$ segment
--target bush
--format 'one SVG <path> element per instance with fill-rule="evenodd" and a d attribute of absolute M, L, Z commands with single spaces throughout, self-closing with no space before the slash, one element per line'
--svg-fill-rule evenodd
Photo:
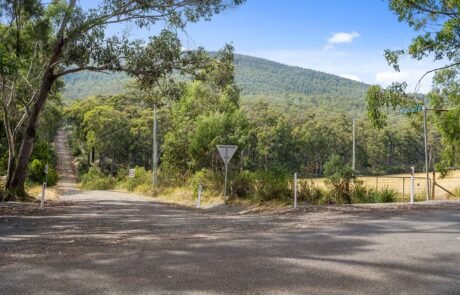
<path fill-rule="evenodd" d="M 29 180 L 35 183 L 40 183 L 40 184 L 46 181 L 45 167 L 46 163 L 45 161 L 37 159 L 34 159 L 29 165 L 28 172 L 28 176 Z M 49 186 L 53 186 L 57 183 L 58 177 L 56 171 L 52 165 L 47 165 L 49 166 L 48 171 L 48 180 L 47 185 Z"/>
<path fill-rule="evenodd" d="M 327 203 L 330 204 L 341 203 L 345 202 L 349 204 L 352 203 L 352 199 L 350 189 L 350 184 L 351 180 L 355 178 L 355 172 L 350 165 L 345 163 L 341 157 L 337 155 L 332 155 L 329 159 L 324 166 L 324 173 L 327 177 L 326 184 L 331 188 L 329 194 L 325 197 L 327 197 Z"/>
<path fill-rule="evenodd" d="M 146 171 L 145 168 L 136 166 L 134 169 L 135 171 L 134 177 L 129 177 L 128 169 L 119 169 L 117 179 L 120 183 L 119 182 L 120 187 L 125 189 L 129 191 L 134 191 L 142 193 L 148 193 L 152 191 L 152 171 Z"/>
<path fill-rule="evenodd" d="M 310 179 L 310 181 L 306 180 L 305 181 L 299 180 L 298 183 L 298 200 L 300 201 L 304 201 L 308 203 L 313 205 L 320 204 L 326 195 L 326 192 L 322 189 L 314 184 Z"/>
<path fill-rule="evenodd" d="M 189 185 L 196 194 L 197 192 L 197 188 L 200 183 L 205 191 L 206 190 L 208 194 L 213 195 L 219 195 L 223 193 L 224 178 L 220 174 L 216 173 L 210 169 L 204 169 L 196 172 L 189 180 Z M 230 195 L 232 188 L 228 183 L 228 195 Z M 234 183 L 231 184 L 234 185 Z"/>
<path fill-rule="evenodd" d="M 244 170 L 238 174 L 234 180 L 231 185 L 233 194 L 236 196 L 241 197 L 249 197 L 252 191 L 252 172 L 248 171 L 249 170 Z"/>
<path fill-rule="evenodd" d="M 351 190 L 351 198 L 353 203 L 373 203 L 374 199 L 370 197 L 369 190 L 361 184 L 363 183 L 356 180 Z"/>
<path fill-rule="evenodd" d="M 370 196 L 374 203 L 389 203 L 394 202 L 397 200 L 398 194 L 396 191 L 386 188 L 379 191 L 373 190 L 370 192 Z"/>
<path fill-rule="evenodd" d="M 91 167 L 87 173 L 82 176 L 82 188 L 92 190 L 105 190 L 114 189 L 115 187 L 116 182 L 114 178 L 113 177 L 104 175 L 101 171 L 99 167 L 94 166 L 92 167 Z"/>
<path fill-rule="evenodd" d="M 395 202 L 398 197 L 398 192 L 395 191 L 388 188 L 385 188 L 381 190 L 370 189 L 366 189 L 362 184 L 362 182 L 356 181 L 351 191 L 351 194 L 353 203 L 388 203 Z"/>

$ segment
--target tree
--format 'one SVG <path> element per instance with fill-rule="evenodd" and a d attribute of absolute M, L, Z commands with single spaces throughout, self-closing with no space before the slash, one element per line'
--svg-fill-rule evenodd
<path fill-rule="evenodd" d="M 0 85 L 4 123 L 8 140 L 9 154 L 6 187 L 9 198 L 25 195 L 24 186 L 28 163 L 32 151 L 39 118 L 48 98 L 58 93 L 61 86 L 60 79 L 67 75 L 84 71 L 105 72 L 103 71 L 124 72 L 138 80 L 141 87 L 147 88 L 174 71 L 185 74 L 195 74 L 196 70 L 207 66 L 203 50 L 191 51 L 184 51 L 174 30 L 183 30 L 188 22 L 196 22 L 201 19 L 209 20 L 214 15 L 225 9 L 241 4 L 244 0 L 144 0 L 102 1 L 96 8 L 84 9 L 77 4 L 77 0 L 58 0 L 48 3 L 38 0 L 0 0 Z M 131 40 L 125 35 L 106 36 L 106 29 L 110 24 L 131 23 L 140 28 L 147 28 L 157 25 L 164 25 L 170 29 L 150 38 L 147 43 L 140 40 Z"/>
<path fill-rule="evenodd" d="M 406 23 L 421 33 L 414 38 L 408 48 L 395 50 L 385 50 L 385 57 L 389 65 L 393 67 L 396 71 L 400 71 L 399 60 L 401 56 L 407 55 L 414 59 L 419 60 L 430 58 L 436 61 L 447 62 L 444 66 L 430 70 L 420 77 L 419 81 L 415 88 L 416 95 L 421 82 L 429 73 L 436 73 L 433 82 L 433 91 L 425 98 L 429 99 L 429 104 L 439 109 L 452 109 L 448 112 L 435 112 L 434 116 L 438 127 L 443 137 L 443 143 L 450 152 L 444 153 L 449 156 L 449 162 L 452 166 L 459 158 L 452 152 L 459 148 L 460 136 L 457 131 L 460 125 L 460 104 L 458 82 L 458 72 L 460 64 L 460 1 L 431 0 L 389 0 L 389 7 L 398 17 L 399 21 Z M 383 128 L 386 124 L 386 111 L 390 108 L 395 109 L 401 106 L 411 106 L 422 103 L 422 99 L 406 92 L 407 84 L 403 83 L 393 83 L 389 88 L 383 89 L 379 86 L 373 86 L 368 90 L 366 99 L 368 104 L 368 115 L 375 127 Z"/>

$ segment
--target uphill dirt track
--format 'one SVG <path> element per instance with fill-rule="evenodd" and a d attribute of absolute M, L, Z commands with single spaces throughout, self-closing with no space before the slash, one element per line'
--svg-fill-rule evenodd
<path fill-rule="evenodd" d="M 49 205 L 43 210 L 37 210 L 36 204 L 20 205 L 24 210 L 15 211 L 5 205 L 0 210 L 0 294 L 262 294 L 460 294 L 460 204 L 455 202 L 443 204 L 435 203 L 413 206 L 402 205 L 380 206 L 311 207 L 268 214 L 239 214 L 237 210 L 218 208 L 210 210 L 198 210 L 159 203 L 143 196 L 114 192 L 79 190 L 75 184 L 75 172 L 67 145 L 65 133 L 60 132 L 55 144 L 59 159 L 61 202 Z"/>

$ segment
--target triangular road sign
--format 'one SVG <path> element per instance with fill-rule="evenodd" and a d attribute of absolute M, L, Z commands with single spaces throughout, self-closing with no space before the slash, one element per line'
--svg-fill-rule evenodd
<path fill-rule="evenodd" d="M 233 145 L 217 145 L 217 148 L 225 164 L 226 165 L 227 165 L 235 153 L 238 147 L 239 146 Z"/>

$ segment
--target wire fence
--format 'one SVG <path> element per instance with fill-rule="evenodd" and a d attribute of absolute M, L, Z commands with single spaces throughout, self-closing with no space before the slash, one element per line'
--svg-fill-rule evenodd
<path fill-rule="evenodd" d="M 374 189 L 378 191 L 387 190 L 395 191 L 398 195 L 398 200 L 402 202 L 410 200 L 411 177 L 399 176 L 377 176 L 371 177 L 367 176 L 365 177 L 358 177 L 358 181 L 362 183 L 366 188 L 370 189 Z M 420 177 L 414 177 L 414 196 L 415 200 L 426 200 L 426 178 Z M 431 190 L 431 178 L 429 181 L 430 192 Z"/>
<path fill-rule="evenodd" d="M 398 201 L 403 202 L 410 202 L 411 177 L 409 173 L 404 175 L 372 176 L 358 176 L 354 184 L 359 184 L 370 190 L 382 191 L 383 190 L 390 190 L 396 192 L 398 196 Z M 460 198 L 460 169 L 444 177 L 440 178 L 439 174 L 435 175 L 430 172 L 429 185 L 429 200 L 443 200 L 456 199 Z M 422 177 L 422 173 L 418 173 L 414 178 L 414 199 L 417 201 L 426 201 L 426 177 Z M 301 181 L 312 181 L 317 187 L 326 188 L 326 183 L 324 178 L 316 178 L 300 177 Z M 435 179 L 434 184 L 436 185 L 433 185 L 433 179 Z"/>

